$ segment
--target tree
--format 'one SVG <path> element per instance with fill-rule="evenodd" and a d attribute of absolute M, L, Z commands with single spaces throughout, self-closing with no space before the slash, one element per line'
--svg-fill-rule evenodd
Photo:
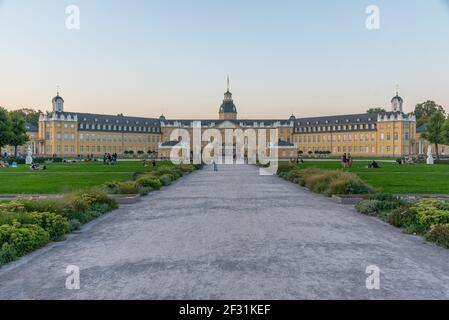
<path fill-rule="evenodd" d="M 442 134 L 442 138 L 443 142 L 445 145 L 449 145 L 449 116 L 448 116 L 443 125 Z"/>
<path fill-rule="evenodd" d="M 366 111 L 366 112 L 371 114 L 372 113 L 384 113 L 387 111 L 383 108 L 379 107 L 375 108 L 371 108 Z"/>
<path fill-rule="evenodd" d="M 40 110 L 37 111 L 32 109 L 27 108 L 23 108 L 18 110 L 13 111 L 11 112 L 17 113 L 23 116 L 25 120 L 26 123 L 29 123 L 35 126 L 38 126 L 40 114 L 41 115 L 44 113 Z"/>
<path fill-rule="evenodd" d="M 437 159 L 439 159 L 438 145 L 444 143 L 443 128 L 445 121 L 445 117 L 443 113 L 439 112 L 436 112 L 432 114 L 427 122 L 427 131 L 421 134 L 421 137 L 434 144 L 436 153 Z"/>
<path fill-rule="evenodd" d="M 12 129 L 10 117 L 6 109 L 0 107 L 0 149 L 5 146 L 10 144 L 11 139 L 12 135 Z"/>
<path fill-rule="evenodd" d="M 443 107 L 442 106 L 437 104 L 433 101 L 430 101 L 430 100 L 423 103 L 417 104 L 415 108 L 414 114 L 416 118 L 416 122 L 417 127 L 419 127 L 426 123 L 434 113 L 438 112 L 442 114 L 443 115 L 445 115 L 445 111 Z"/>
<path fill-rule="evenodd" d="M 11 129 L 12 134 L 10 138 L 9 144 L 14 147 L 14 154 L 16 158 L 17 156 L 17 150 L 18 146 L 24 145 L 25 143 L 29 141 L 29 138 L 27 134 L 26 135 L 25 119 L 20 113 L 14 112 L 10 112 L 9 117 L 10 117 Z"/>

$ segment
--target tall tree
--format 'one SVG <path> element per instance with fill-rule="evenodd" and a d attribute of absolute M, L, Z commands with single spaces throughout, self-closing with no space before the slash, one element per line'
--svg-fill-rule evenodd
<path fill-rule="evenodd" d="M 13 112 L 21 114 L 24 118 L 26 123 L 28 123 L 38 126 L 39 120 L 40 115 L 44 113 L 40 110 L 35 110 L 27 108 L 23 108 L 18 110 L 13 111 Z"/>
<path fill-rule="evenodd" d="M 445 117 L 443 113 L 439 112 L 436 112 L 432 114 L 427 122 L 427 131 L 421 134 L 421 137 L 434 144 L 436 154 L 438 160 L 439 158 L 438 145 L 444 143 L 443 128 L 445 121 Z"/>
<path fill-rule="evenodd" d="M 10 144 L 10 141 L 12 136 L 12 132 L 11 121 L 9 115 L 9 114 L 6 109 L 0 107 L 0 149 L 5 146 Z"/>
<path fill-rule="evenodd" d="M 12 134 L 9 143 L 9 145 L 14 146 L 14 154 L 16 158 L 17 156 L 17 147 L 23 145 L 30 140 L 26 132 L 25 119 L 20 113 L 14 112 L 10 112 L 9 117 L 10 117 L 11 129 Z"/>
<path fill-rule="evenodd" d="M 445 145 L 449 145 L 449 116 L 448 116 L 443 125 L 442 134 L 442 138 L 443 142 Z"/>
<path fill-rule="evenodd" d="M 366 112 L 371 114 L 372 113 L 384 113 L 387 111 L 383 108 L 379 107 L 375 108 L 371 108 L 366 111 Z"/>
<path fill-rule="evenodd" d="M 414 115 L 416 116 L 417 126 L 417 127 L 421 126 L 427 122 L 434 113 L 438 112 L 444 115 L 445 115 L 445 111 L 443 107 L 442 106 L 437 104 L 433 101 L 430 101 L 430 100 L 423 103 L 417 104 L 415 108 Z"/>

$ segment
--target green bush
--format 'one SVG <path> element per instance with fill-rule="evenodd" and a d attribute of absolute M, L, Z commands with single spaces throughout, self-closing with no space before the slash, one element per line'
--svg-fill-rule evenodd
<path fill-rule="evenodd" d="M 138 179 L 137 184 L 142 187 L 150 187 L 155 190 L 159 190 L 161 188 L 162 184 L 162 183 L 159 178 L 150 175 L 146 175 Z"/>
<path fill-rule="evenodd" d="M 137 184 L 134 182 L 123 182 L 118 185 L 118 189 L 117 190 L 118 194 L 138 194 L 139 192 Z"/>
<path fill-rule="evenodd" d="M 441 224 L 445 224 L 449 223 L 449 202 L 429 199 L 421 199 L 416 202 L 411 208 L 412 212 L 416 214 L 417 223 L 420 228 L 420 231 L 423 232 L 430 230 L 432 225 Z"/>
<path fill-rule="evenodd" d="M 71 219 L 69 222 L 69 227 L 71 232 L 75 231 L 80 230 L 82 225 L 80 221 L 76 219 Z"/>
<path fill-rule="evenodd" d="M 402 206 L 395 209 L 388 213 L 387 218 L 387 222 L 395 226 L 400 228 L 404 228 L 412 226 L 415 222 L 415 214 L 411 211 L 409 207 Z"/>
<path fill-rule="evenodd" d="M 24 206 L 26 212 L 47 212 L 61 214 L 63 211 L 64 206 L 65 208 L 64 202 L 60 199 L 50 199 L 32 200 L 28 200 L 22 199 L 20 200 L 14 201 Z"/>
<path fill-rule="evenodd" d="M 374 200 L 385 201 L 398 201 L 399 199 L 398 197 L 390 193 L 385 193 L 379 192 L 381 193 L 376 193 L 373 198 Z"/>
<path fill-rule="evenodd" d="M 153 191 L 154 190 L 150 187 L 143 187 L 139 186 L 139 193 L 141 196 L 145 196 L 149 194 L 149 193 Z"/>
<path fill-rule="evenodd" d="M 182 164 L 178 166 L 180 167 L 179 168 L 182 173 L 189 173 L 194 171 L 195 169 L 193 165 L 189 164 Z"/>
<path fill-rule="evenodd" d="M 4 244 L 6 243 L 13 247 L 15 256 L 21 256 L 43 246 L 49 242 L 49 234 L 44 229 L 39 226 L 35 225 L 26 225 L 22 226 L 20 223 L 16 222 L 11 225 L 4 225 L 0 226 L 0 244 L 3 248 Z"/>
<path fill-rule="evenodd" d="M 361 213 L 363 214 L 370 215 L 375 215 L 380 212 L 381 201 L 377 200 L 361 200 L 356 206 L 356 210 Z"/>
<path fill-rule="evenodd" d="M 166 186 L 170 185 L 172 181 L 171 178 L 168 174 L 164 174 L 166 175 L 163 175 L 159 178 L 163 185 Z"/>
<path fill-rule="evenodd" d="M 14 247 L 8 243 L 3 243 L 3 244 L 0 248 L 0 266 L 2 266 L 4 264 L 14 261 L 17 257 Z"/>
<path fill-rule="evenodd" d="M 449 248 L 449 224 L 437 224 L 432 226 L 430 231 L 428 235 L 428 239 L 438 244 L 447 247 L 445 248 Z"/>
<path fill-rule="evenodd" d="M 277 174 L 280 175 L 281 173 L 285 173 L 295 169 L 297 168 L 295 164 L 289 163 L 279 163 L 277 171 Z"/>
<path fill-rule="evenodd" d="M 39 226 L 49 233 L 50 240 L 54 241 L 58 241 L 63 239 L 65 235 L 69 230 L 69 224 L 66 218 L 56 214 L 52 213 L 29 213 L 28 224 L 34 224 Z"/>
<path fill-rule="evenodd" d="M 373 188 L 365 183 L 355 174 L 338 170 L 325 170 L 313 168 L 302 170 L 297 173 L 296 172 L 294 177 L 298 179 L 300 184 L 315 192 L 322 193 L 329 196 L 337 194 L 367 194 L 373 192 Z"/>
<path fill-rule="evenodd" d="M 385 201 L 384 201 L 372 199 L 368 200 L 363 200 L 359 202 L 356 206 L 357 211 L 358 211 L 363 214 L 374 215 L 376 215 L 381 212 L 385 211 L 389 211 L 397 208 L 400 206 L 399 202 Z"/>
<path fill-rule="evenodd" d="M 159 178 L 165 175 L 167 175 L 170 177 L 171 181 L 174 181 L 181 177 L 182 174 L 177 167 L 171 166 L 162 166 L 153 171 L 154 176 L 159 177 Z"/>
<path fill-rule="evenodd" d="M 47 213 L 33 212 L 35 213 L 22 212 L 20 213 L 12 212 L 10 213 L 4 213 L 0 214 L 0 225 L 9 224 L 7 225 L 12 225 L 16 222 L 18 222 L 22 225 L 37 225 L 44 229 L 44 230 L 48 232 L 51 240 L 56 241 L 63 239 L 64 235 L 69 231 L 69 226 L 66 218 L 54 213 Z"/>

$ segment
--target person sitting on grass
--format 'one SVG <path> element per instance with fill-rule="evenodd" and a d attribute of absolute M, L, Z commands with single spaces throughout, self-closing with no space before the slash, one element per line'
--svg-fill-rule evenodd
<path fill-rule="evenodd" d="M 376 161 L 374 160 L 373 159 L 372 164 L 371 162 L 368 166 L 368 168 L 373 168 L 377 169 L 375 168 L 380 168 L 380 167 Z"/>

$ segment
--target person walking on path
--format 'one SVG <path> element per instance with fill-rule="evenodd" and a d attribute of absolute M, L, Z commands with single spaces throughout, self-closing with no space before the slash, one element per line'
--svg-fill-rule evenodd
<path fill-rule="evenodd" d="M 213 161 L 213 163 L 214 171 L 217 172 L 218 171 L 218 167 L 215 161 Z"/>

